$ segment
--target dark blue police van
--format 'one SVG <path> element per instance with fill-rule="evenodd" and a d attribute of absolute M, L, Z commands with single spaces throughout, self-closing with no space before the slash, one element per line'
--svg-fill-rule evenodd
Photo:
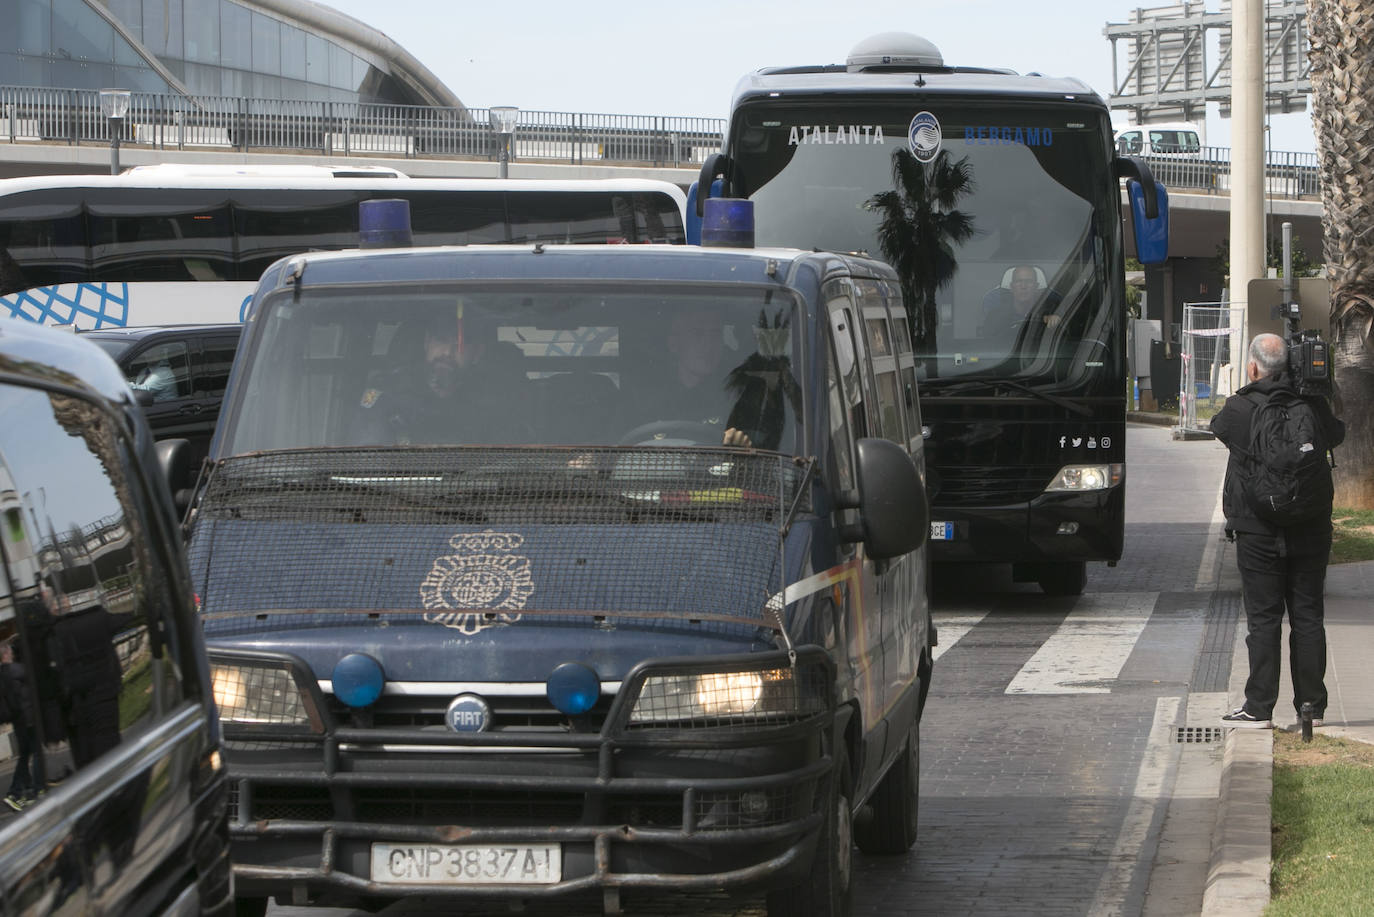
<path fill-rule="evenodd" d="M 231 827 L 240 910 L 263 910 L 270 895 L 283 904 L 374 905 L 402 897 L 520 900 L 599 892 L 609 913 L 639 889 L 765 890 L 772 915 L 847 913 L 852 849 L 901 854 L 914 842 L 918 808 L 919 724 L 932 668 L 920 419 L 910 335 L 895 274 L 881 262 L 833 253 L 668 246 L 536 246 L 371 250 L 297 255 L 268 269 L 254 298 L 207 468 L 188 516 L 189 552 L 236 791 Z"/>

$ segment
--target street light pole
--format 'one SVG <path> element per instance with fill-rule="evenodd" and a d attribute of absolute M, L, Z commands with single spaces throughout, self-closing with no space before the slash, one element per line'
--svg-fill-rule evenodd
<path fill-rule="evenodd" d="M 489 121 L 492 128 L 500 138 L 499 162 L 500 166 L 499 176 L 503 179 L 508 178 L 510 157 L 513 137 L 519 117 L 519 108 L 511 106 L 494 106 L 489 109 Z"/>
<path fill-rule="evenodd" d="M 111 175 L 118 175 L 120 171 L 119 154 L 119 147 L 123 121 L 127 116 L 130 107 L 131 91 L 123 89 L 100 89 L 99 94 L 101 110 L 108 122 L 110 130 L 111 156 Z"/>

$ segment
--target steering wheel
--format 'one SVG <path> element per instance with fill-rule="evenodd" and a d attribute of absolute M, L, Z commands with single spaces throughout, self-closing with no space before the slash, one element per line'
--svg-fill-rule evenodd
<path fill-rule="evenodd" d="M 640 425 L 630 430 L 619 439 L 618 445 L 652 445 L 659 441 L 669 445 L 680 445 L 684 440 L 691 444 L 704 444 L 719 445 L 722 438 L 722 431 L 712 424 L 694 421 L 680 420 L 659 420 Z"/>

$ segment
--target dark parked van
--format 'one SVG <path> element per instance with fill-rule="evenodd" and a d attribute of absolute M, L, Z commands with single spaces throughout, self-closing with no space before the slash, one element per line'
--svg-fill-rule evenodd
<path fill-rule="evenodd" d="M 226 385 L 242 329 L 240 324 L 180 325 L 113 328 L 77 332 L 96 343 L 117 362 L 143 410 L 157 440 L 180 438 L 190 442 L 184 458 L 196 469 L 206 454 L 217 422 Z"/>
<path fill-rule="evenodd" d="M 98 348 L 76 336 L 17 320 L 0 320 L 0 721 L 0 792 L 0 914 L 177 915 L 228 914 L 233 904 L 226 817 L 228 792 L 208 671 L 182 550 L 181 534 L 148 426 L 116 366 Z"/>
<path fill-rule="evenodd" d="M 846 914 L 852 843 L 874 853 L 904 853 L 916 837 L 920 717 L 931 673 L 921 426 L 909 330 L 895 274 L 883 263 L 845 255 L 778 250 L 533 245 L 303 254 L 269 268 L 255 294 L 204 483 L 191 510 L 189 555 L 225 727 L 230 777 L 239 789 L 231 825 L 239 904 L 377 905 L 394 898 L 530 900 L 598 889 L 614 913 L 622 890 L 729 888 L 765 890 L 773 916 Z"/>

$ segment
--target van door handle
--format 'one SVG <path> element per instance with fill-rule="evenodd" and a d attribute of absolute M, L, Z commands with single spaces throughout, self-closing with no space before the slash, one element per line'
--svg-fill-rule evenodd
<path fill-rule="evenodd" d="M 182 415 L 193 415 L 201 413 L 203 409 L 203 406 L 199 404 L 192 404 L 181 408 L 178 413 Z"/>

